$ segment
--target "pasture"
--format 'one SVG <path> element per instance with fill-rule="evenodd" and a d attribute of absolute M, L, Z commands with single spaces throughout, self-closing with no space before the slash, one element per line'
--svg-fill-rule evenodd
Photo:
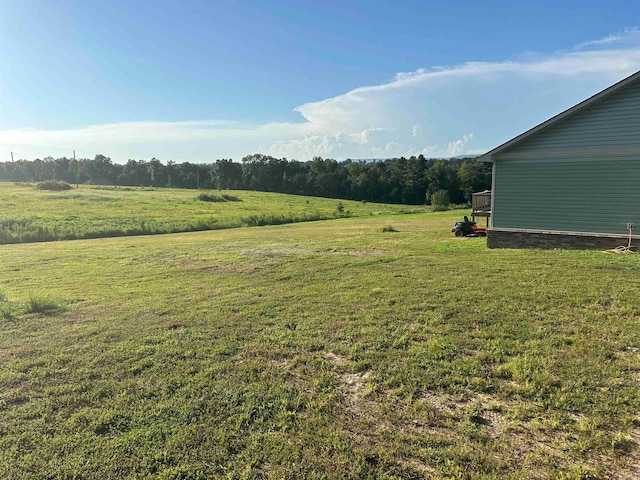
<path fill-rule="evenodd" d="M 640 256 L 573 251 L 487 250 L 484 239 L 454 238 L 448 230 L 460 212 L 368 216 L 307 223 L 179 234 L 0 246 L 0 478 L 5 478 L 318 479 L 357 478 L 555 479 L 638 478 L 640 470 Z M 248 205 L 248 192 L 239 194 Z"/>
<path fill-rule="evenodd" d="M 381 204 L 260 192 L 97 186 L 80 185 L 78 189 L 59 191 L 38 190 L 35 184 L 0 183 L 0 244 L 170 233 L 301 222 L 344 217 L 423 212 L 431 209 L 427 207 Z"/>

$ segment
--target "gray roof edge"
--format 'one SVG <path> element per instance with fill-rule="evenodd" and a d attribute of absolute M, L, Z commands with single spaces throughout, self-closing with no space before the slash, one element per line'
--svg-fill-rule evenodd
<path fill-rule="evenodd" d="M 599 100 L 612 94 L 628 84 L 640 79 L 640 70 L 597 93 L 562 112 L 539 124 L 519 135 L 496 147 L 488 152 L 478 157 L 479 161 L 493 162 L 492 156 L 528 138 L 541 130 L 545 129 L 550 126 Z"/>

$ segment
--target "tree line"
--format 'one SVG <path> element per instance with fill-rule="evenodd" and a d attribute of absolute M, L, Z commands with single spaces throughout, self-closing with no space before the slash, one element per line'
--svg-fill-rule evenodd
<path fill-rule="evenodd" d="M 230 159 L 220 159 L 208 164 L 162 162 L 155 158 L 148 160 L 129 160 L 124 164 L 113 163 L 109 157 L 100 154 L 91 159 L 48 158 L 32 160 L 18 160 L 14 162 L 0 162 L 0 180 L 19 181 L 33 181 L 58 180 L 66 182 L 130 186 L 252 190 L 388 203 L 417 204 L 429 203 L 434 192 L 445 190 L 451 203 L 460 204 L 470 201 L 472 192 L 489 189 L 491 184 L 491 165 L 473 159 L 428 159 L 421 155 L 373 162 L 316 158 L 305 162 L 256 154 L 244 157 L 241 162 L 234 162 Z"/>

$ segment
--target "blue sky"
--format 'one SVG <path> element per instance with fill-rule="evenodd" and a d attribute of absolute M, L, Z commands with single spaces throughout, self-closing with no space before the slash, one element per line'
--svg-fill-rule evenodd
<path fill-rule="evenodd" d="M 161 1 L 85 1 L 0 0 L 0 159 L 7 160 L 12 150 L 18 159 L 70 155 L 74 149 L 80 158 L 102 153 L 121 163 L 130 158 L 206 162 L 259 152 L 306 161 L 316 155 L 335 158 L 382 158 L 403 155 L 447 156 L 482 153 L 640 69 L 640 3 L 632 1 L 391 1 Z"/>

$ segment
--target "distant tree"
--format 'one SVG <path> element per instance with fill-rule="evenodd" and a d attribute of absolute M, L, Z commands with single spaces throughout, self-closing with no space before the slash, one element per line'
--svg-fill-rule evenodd
<path fill-rule="evenodd" d="M 308 180 L 308 185 L 310 185 L 315 195 L 325 197 L 335 197 L 341 190 L 341 172 L 337 161 L 332 159 L 323 159 L 320 157 L 315 157 L 309 164 L 309 168 L 307 176 Z"/>
<path fill-rule="evenodd" d="M 284 193 L 299 194 L 304 194 L 308 191 L 307 178 L 307 163 L 291 160 L 284 165 L 284 170 L 282 182 Z"/>
<path fill-rule="evenodd" d="M 427 169 L 425 175 L 428 182 L 427 193 L 429 198 L 436 192 L 440 190 L 446 190 L 450 201 L 455 204 L 464 202 L 464 196 L 459 187 L 459 181 L 457 173 L 456 165 L 453 161 L 437 160 L 431 167 Z"/>
<path fill-rule="evenodd" d="M 197 188 L 197 174 L 196 165 L 189 162 L 182 163 L 176 163 L 173 168 L 173 170 L 175 177 L 173 180 L 175 186 L 181 188 Z"/>
<path fill-rule="evenodd" d="M 152 158 L 147 164 L 147 170 L 149 175 L 149 179 L 152 186 L 164 186 L 167 182 L 167 176 L 166 167 L 158 160 L 156 158 Z"/>
<path fill-rule="evenodd" d="M 87 173 L 91 181 L 96 181 L 104 179 L 107 179 L 114 183 L 118 180 L 116 175 L 113 175 L 115 171 L 111 159 L 101 154 L 97 154 L 92 161 L 87 161 Z"/>
<path fill-rule="evenodd" d="M 169 187 L 173 187 L 174 185 L 172 182 L 174 178 L 174 170 L 175 162 L 170 160 L 167 163 L 166 169 L 167 175 L 167 182 L 166 186 Z"/>
<path fill-rule="evenodd" d="M 433 193 L 430 197 L 430 202 L 433 207 L 433 211 L 443 211 L 448 210 L 450 205 L 450 201 L 449 196 L 447 190 L 442 189 Z"/>
<path fill-rule="evenodd" d="M 70 182 L 75 182 L 75 177 L 71 169 L 71 160 L 65 157 L 64 157 L 53 160 L 53 179 L 56 180 Z"/>
<path fill-rule="evenodd" d="M 243 185 L 247 188 L 253 190 L 261 190 L 268 191 L 268 182 L 266 177 L 267 173 L 266 166 L 270 157 L 262 154 L 253 154 L 242 158 L 242 165 Z"/>
<path fill-rule="evenodd" d="M 450 203 L 459 204 L 469 200 L 472 192 L 490 188 L 491 178 L 490 165 L 467 159 L 426 159 L 423 155 L 370 162 L 346 160 L 338 163 L 335 159 L 316 157 L 307 162 L 277 158 L 257 153 L 245 157 L 238 164 L 230 159 L 220 159 L 211 164 L 177 163 L 169 160 L 165 166 L 156 157 L 148 161 L 131 159 L 125 164 L 114 164 L 109 157 L 99 154 L 92 159 L 45 158 L 31 161 L 0 162 L 0 176 L 16 181 L 33 180 L 61 180 L 73 183 L 89 180 L 98 183 L 107 180 L 120 185 L 193 188 L 246 189 L 379 202 L 417 204 L 431 201 L 433 194 L 441 190 L 446 190 Z"/>
<path fill-rule="evenodd" d="M 241 189 L 243 186 L 243 178 L 242 165 L 234 162 L 230 159 L 219 159 L 212 167 L 210 171 L 210 177 L 213 188 L 224 189 Z"/>
<path fill-rule="evenodd" d="M 458 175 L 460 182 L 460 187 L 464 195 L 464 199 L 468 202 L 470 202 L 472 197 L 472 193 L 486 190 L 491 188 L 491 164 L 474 160 L 466 160 L 458 170 Z"/>

